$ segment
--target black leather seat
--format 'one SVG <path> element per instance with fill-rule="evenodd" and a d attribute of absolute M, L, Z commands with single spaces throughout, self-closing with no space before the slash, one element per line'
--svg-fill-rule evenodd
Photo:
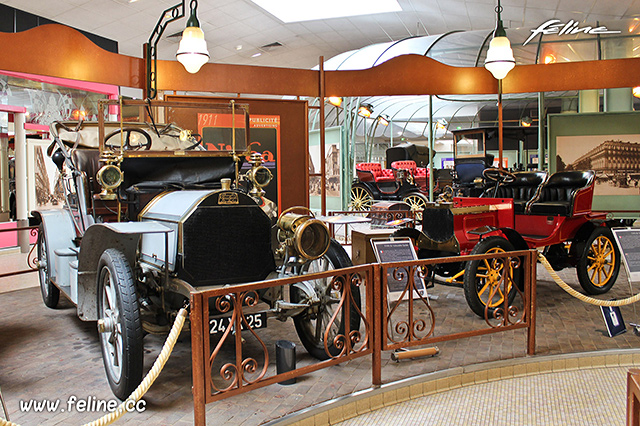
<path fill-rule="evenodd" d="M 96 175 L 99 169 L 99 164 L 100 152 L 96 149 L 76 149 L 71 151 L 72 160 L 77 169 L 85 173 L 88 186 L 86 189 L 90 190 L 95 194 L 101 193 L 102 189 L 96 179 Z"/>
<path fill-rule="evenodd" d="M 511 198 L 514 202 L 514 210 L 516 214 L 528 214 L 527 208 L 538 199 L 544 184 L 548 178 L 547 172 L 541 171 L 534 171 L 530 172 L 518 172 L 514 173 L 515 181 L 507 183 L 502 183 L 497 189 L 491 188 L 485 191 L 485 196 L 500 198 Z"/>
<path fill-rule="evenodd" d="M 571 216 L 573 209 L 573 205 L 575 196 L 578 191 L 593 185 L 595 177 L 595 171 L 563 171 L 552 174 L 543 188 L 539 200 L 531 205 L 530 213 L 533 215 L 552 215 Z"/>

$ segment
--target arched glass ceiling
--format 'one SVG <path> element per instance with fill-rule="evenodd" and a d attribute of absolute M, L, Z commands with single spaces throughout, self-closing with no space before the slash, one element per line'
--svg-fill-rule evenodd
<path fill-rule="evenodd" d="M 618 34 L 602 34 L 598 36 L 582 32 L 571 35 L 554 34 L 535 37 L 523 46 L 532 33 L 531 29 L 507 29 L 507 35 L 511 42 L 517 65 L 556 62 L 567 62 L 634 57 L 640 56 L 640 18 L 626 21 L 600 22 L 596 25 L 622 32 Z M 343 53 L 324 62 L 324 70 L 345 70 L 370 68 L 397 56 L 408 54 L 425 55 L 449 66 L 483 66 L 488 45 L 493 30 L 453 32 L 447 34 L 411 37 L 397 41 L 376 44 L 360 49 Z M 376 137 L 389 138 L 393 131 L 393 137 L 426 138 L 428 134 L 429 96 L 393 96 L 389 97 L 363 97 L 358 101 L 373 104 L 374 113 L 367 125 L 367 134 Z M 496 95 L 479 96 L 433 97 L 433 120 L 443 119 L 448 123 L 444 130 L 439 125 L 436 130 L 436 138 L 444 136 L 446 131 L 461 126 L 479 125 L 480 111 L 495 109 Z M 513 108 L 522 112 L 537 109 L 536 94 L 504 95 L 505 108 Z M 329 106 L 326 110 L 326 126 L 342 125 L 344 113 Z M 375 117 L 382 114 L 393 120 L 390 126 L 372 126 Z M 576 91 L 561 93 L 547 94 L 547 103 L 553 98 L 561 99 L 577 97 Z M 356 128 L 358 136 L 364 134 L 364 119 L 359 118 Z M 582 23 L 579 28 L 585 28 L 587 24 Z M 316 121 L 311 128 L 318 128 Z"/>
<path fill-rule="evenodd" d="M 621 31 L 621 34 L 607 34 L 595 35 L 582 32 L 571 35 L 550 34 L 536 37 L 523 46 L 532 33 L 531 28 L 507 29 L 507 35 L 511 42 L 516 64 L 527 64 L 544 63 L 545 58 L 559 62 L 620 58 L 640 56 L 640 20 L 634 20 L 603 22 L 597 24 L 611 30 Z M 366 69 L 382 63 L 394 57 L 407 54 L 425 55 L 450 66 L 482 66 L 493 30 L 479 30 L 481 31 L 453 32 L 447 34 L 411 37 L 402 40 L 371 45 L 357 50 L 344 53 L 325 61 L 324 70 L 345 70 Z"/>

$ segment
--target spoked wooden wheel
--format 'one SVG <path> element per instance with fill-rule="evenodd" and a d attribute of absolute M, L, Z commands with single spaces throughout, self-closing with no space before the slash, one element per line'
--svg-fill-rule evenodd
<path fill-rule="evenodd" d="M 507 296 L 509 304 L 514 300 L 517 291 L 514 285 L 519 278 L 520 270 L 512 268 L 511 264 L 508 259 L 501 259 L 486 259 L 467 262 L 464 277 L 464 287 L 465 297 L 471 309 L 479 316 L 484 318 L 486 307 L 489 318 L 493 317 L 495 310 L 503 305 Z M 479 254 L 502 253 L 515 250 L 513 245 L 503 237 L 493 236 L 481 240 L 472 250 L 471 255 Z M 504 275 L 507 280 L 505 290 Z"/>
<path fill-rule="evenodd" d="M 373 203 L 373 196 L 368 188 L 361 184 L 354 184 L 351 189 L 351 200 L 349 205 L 349 209 L 353 211 L 366 211 L 370 210 Z"/>
<path fill-rule="evenodd" d="M 413 193 L 404 197 L 402 200 L 410 206 L 410 210 L 415 213 L 415 216 L 418 221 L 422 221 L 422 213 L 426 206 L 428 201 L 426 197 L 419 193 Z"/>
<path fill-rule="evenodd" d="M 614 284 L 617 278 L 620 266 L 620 255 L 617 247 L 613 240 L 613 236 L 609 228 L 603 227 L 596 227 L 586 242 L 577 264 L 577 274 L 581 285 L 587 294 L 602 294 L 608 292 Z"/>

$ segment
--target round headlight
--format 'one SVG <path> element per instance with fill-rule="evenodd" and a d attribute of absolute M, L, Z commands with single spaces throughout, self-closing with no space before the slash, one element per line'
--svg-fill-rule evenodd
<path fill-rule="evenodd" d="M 263 166 L 260 166 L 253 169 L 251 174 L 253 183 L 256 187 L 262 188 L 268 185 L 272 179 L 272 174 L 269 169 Z"/>
<path fill-rule="evenodd" d="M 101 186 L 106 189 L 115 189 L 122 183 L 123 179 L 123 175 L 120 169 L 115 165 L 112 164 L 103 166 L 98 172 L 97 175 L 97 179 Z"/>

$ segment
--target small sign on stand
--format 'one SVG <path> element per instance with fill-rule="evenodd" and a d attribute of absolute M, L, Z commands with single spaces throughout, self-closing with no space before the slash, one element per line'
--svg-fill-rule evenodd
<path fill-rule="evenodd" d="M 626 327 L 619 307 L 611 307 L 601 306 L 601 310 L 606 324 L 609 337 L 613 337 L 620 334 L 626 332 Z"/>
<path fill-rule="evenodd" d="M 373 246 L 376 258 L 379 263 L 389 263 L 413 260 L 418 260 L 413 244 L 410 238 L 395 238 L 391 240 L 386 239 L 382 240 L 371 239 L 371 243 Z M 406 287 L 408 280 L 408 273 L 396 275 L 395 273 L 396 269 L 388 269 L 387 276 L 387 282 L 390 299 L 398 299 Z M 423 278 L 419 276 L 419 271 L 416 267 L 414 275 L 414 281 L 420 297 L 427 298 L 427 293 L 426 286 Z"/>
<path fill-rule="evenodd" d="M 625 268 L 630 285 L 634 282 L 640 281 L 640 229 L 628 228 L 613 228 L 612 232 L 619 249 Z M 601 307 L 608 331 L 610 337 L 623 333 L 626 329 L 619 307 Z M 635 329 L 636 334 L 638 334 L 638 328 L 635 324 L 631 324 Z"/>

